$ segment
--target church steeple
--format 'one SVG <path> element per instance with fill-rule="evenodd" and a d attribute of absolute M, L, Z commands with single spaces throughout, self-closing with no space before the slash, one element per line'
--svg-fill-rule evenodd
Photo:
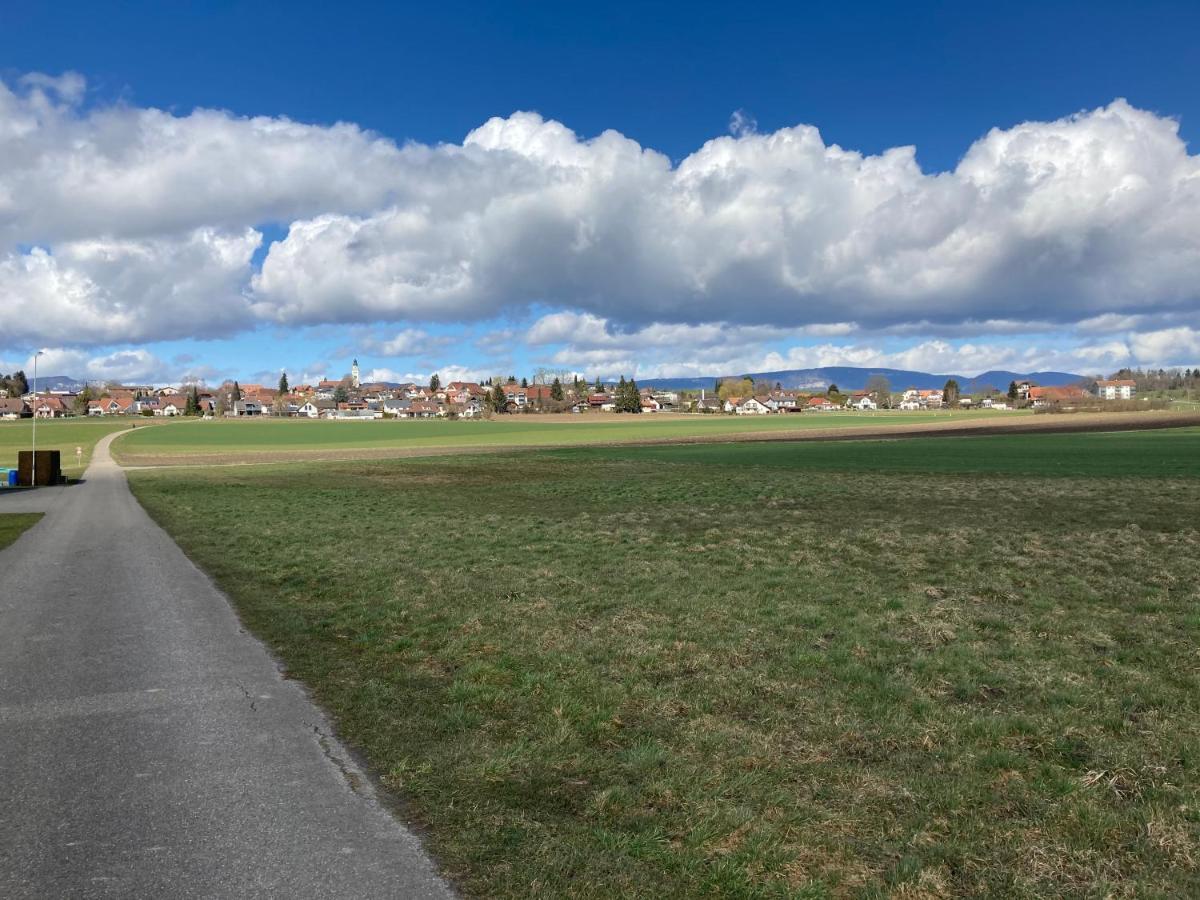
<path fill-rule="evenodd" d="M 351 371 L 351 376 L 352 386 L 356 389 L 360 387 L 360 372 L 358 360 L 354 358 Z"/>

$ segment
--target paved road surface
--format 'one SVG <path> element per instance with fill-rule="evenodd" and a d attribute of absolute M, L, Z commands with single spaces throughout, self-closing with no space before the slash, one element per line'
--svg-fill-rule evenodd
<path fill-rule="evenodd" d="M 413 836 L 376 802 L 372 789 L 331 733 L 323 716 L 294 683 L 283 680 L 263 647 L 241 629 L 226 600 L 136 503 L 108 452 L 109 437 L 100 442 L 82 485 L 0 496 L 0 512 L 45 509 L 46 518 L 0 554 L 0 898 L 144 897 L 419 898 L 452 896 Z"/>

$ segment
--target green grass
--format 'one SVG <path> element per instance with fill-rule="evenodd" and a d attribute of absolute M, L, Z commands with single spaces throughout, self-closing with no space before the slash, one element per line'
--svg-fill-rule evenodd
<path fill-rule="evenodd" d="M 1158 433 L 968 438 L 890 442 L 578 450 L 418 460 L 131 472 L 136 495 L 231 595 L 244 618 L 335 715 L 340 733 L 363 752 L 429 831 L 432 848 L 470 895 L 501 897 L 996 897 L 1200 896 L 1200 430 Z"/>
<path fill-rule="evenodd" d="M 954 438 L 918 438 L 811 443 L 699 444 L 682 446 L 585 448 L 554 451 L 565 459 L 592 460 L 619 460 L 740 467 L 747 465 L 792 468 L 829 472 L 861 471 L 996 475 L 1009 474 L 1037 478 L 1045 476 L 1155 477 L 1190 476 L 1200 471 L 1197 453 L 1200 428 L 1183 428 L 1141 432 L 1017 435 Z"/>
<path fill-rule="evenodd" d="M 131 424 L 131 419 L 77 417 L 57 420 L 40 420 L 37 424 L 37 445 L 39 449 L 60 449 L 62 469 L 69 477 L 78 477 L 90 462 L 92 449 L 100 438 L 113 431 L 128 430 Z M 32 420 L 0 421 L 0 467 L 13 468 L 17 467 L 18 451 L 32 449 Z M 75 449 L 78 445 L 84 449 L 82 466 L 76 464 Z"/>
<path fill-rule="evenodd" d="M 147 429 L 125 436 L 113 449 L 121 461 L 136 462 L 145 457 L 182 457 L 211 454 L 243 454 L 392 447 L 407 448 L 453 447 L 478 448 L 528 446 L 664 439 L 708 435 L 950 421 L 984 418 L 998 419 L 1026 414 L 980 411 L 947 413 L 893 412 L 864 413 L 848 412 L 778 416 L 624 416 L 596 414 L 577 416 L 514 415 L 488 420 L 400 420 L 367 422 L 315 420 L 218 420 L 187 422 L 168 429 Z"/>
<path fill-rule="evenodd" d="M 11 544 L 25 531 L 37 523 L 42 517 L 43 513 L 0 513 L 0 551 Z"/>

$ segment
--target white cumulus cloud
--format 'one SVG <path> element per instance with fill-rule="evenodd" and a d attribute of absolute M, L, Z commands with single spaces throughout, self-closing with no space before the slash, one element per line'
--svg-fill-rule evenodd
<path fill-rule="evenodd" d="M 732 134 L 711 140 L 677 163 L 612 130 L 587 139 L 530 111 L 488 120 L 458 144 L 399 144 L 348 123 L 323 126 L 202 109 L 183 114 L 122 104 L 90 106 L 84 79 L 31 74 L 0 88 L 0 301 L 15 311 L 0 338 L 6 348 L 45 342 L 60 346 L 205 336 L 258 326 L 492 320 L 551 306 L 567 318 L 538 320 L 527 334 L 535 345 L 560 340 L 588 353 L 648 352 L 687 343 L 732 358 L 754 339 L 783 331 L 817 337 L 850 337 L 860 329 L 919 335 L 1020 332 L 1025 322 L 1109 332 L 1128 326 L 1156 336 L 1127 341 L 1134 351 L 1175 359 L 1190 352 L 1200 286 L 1200 158 L 1188 153 L 1175 121 L 1120 101 L 1054 121 L 1030 122 L 982 135 L 952 172 L 924 173 L 911 146 L 868 155 L 828 144 L 811 124 L 758 133 L 744 112 L 731 121 Z M 255 265 L 263 225 L 288 225 Z"/>

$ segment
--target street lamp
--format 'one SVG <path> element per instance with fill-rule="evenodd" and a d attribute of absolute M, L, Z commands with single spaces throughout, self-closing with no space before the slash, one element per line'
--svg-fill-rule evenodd
<path fill-rule="evenodd" d="M 30 472 L 31 480 L 31 486 L 36 485 L 36 474 L 37 470 L 36 459 L 36 432 L 37 410 L 37 373 L 38 357 L 44 354 L 45 350 L 37 350 L 33 356 L 33 369 L 34 373 L 33 390 L 33 411 L 32 434 L 32 445 L 33 455 Z"/>

